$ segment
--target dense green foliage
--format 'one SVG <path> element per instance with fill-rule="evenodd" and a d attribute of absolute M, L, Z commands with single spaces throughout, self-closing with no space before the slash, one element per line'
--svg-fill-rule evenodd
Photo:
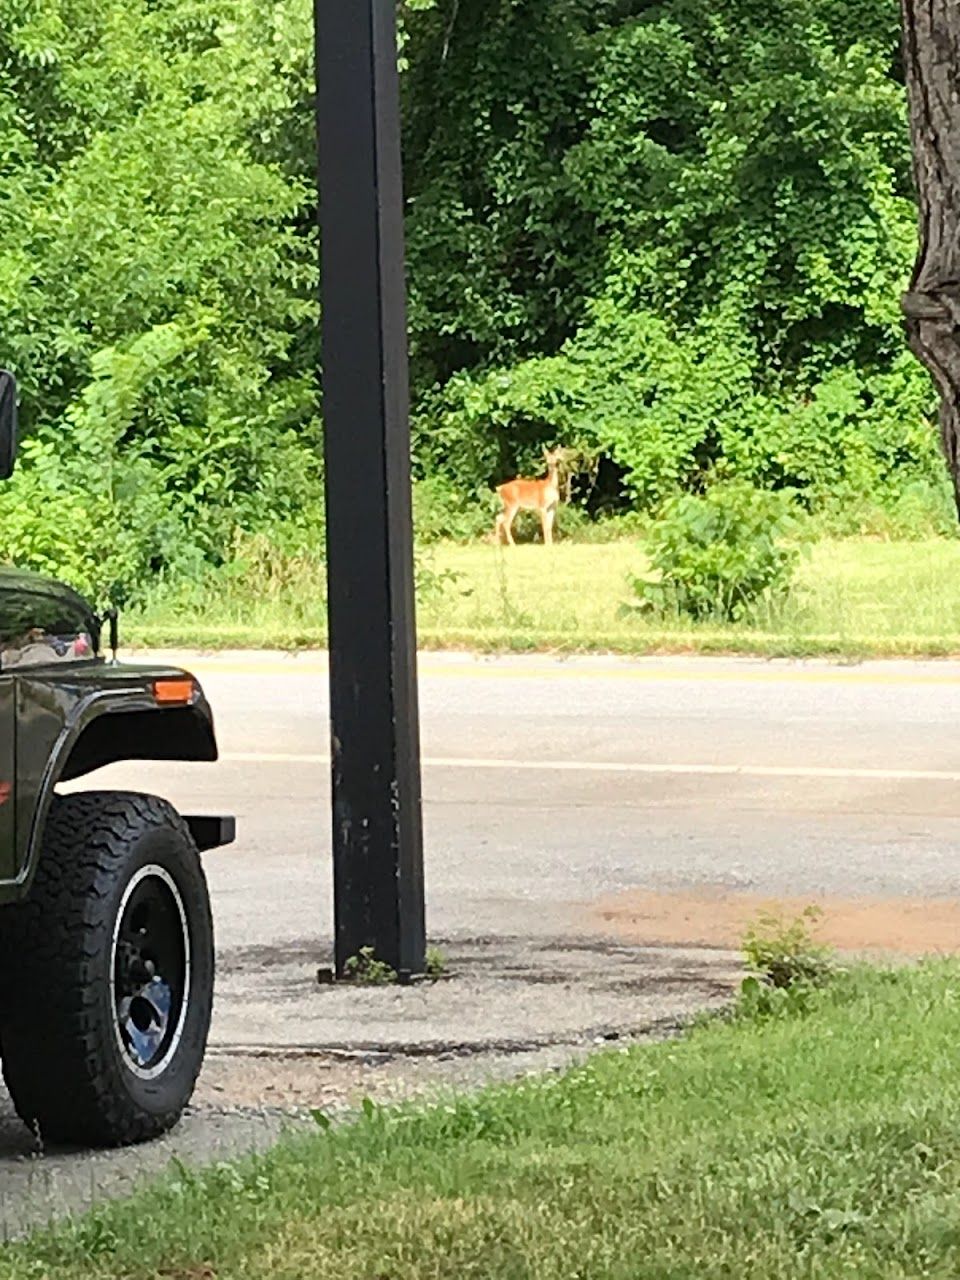
<path fill-rule="evenodd" d="M 462 491 L 535 463 L 543 443 L 585 443 L 617 464 L 606 480 L 650 510 L 679 488 L 698 489 L 718 458 L 758 486 L 795 489 L 809 506 L 858 515 L 863 505 L 895 505 L 906 488 L 933 492 L 932 508 L 945 513 L 943 471 L 930 421 L 933 395 L 927 378 L 905 352 L 898 304 L 917 238 L 903 92 L 897 69 L 898 15 L 894 0 L 754 0 L 545 1 L 541 4 L 444 0 L 421 31 L 409 83 L 416 351 L 421 379 L 433 385 L 420 407 L 418 453 L 425 472 L 446 472 Z"/>
<path fill-rule="evenodd" d="M 479 527 L 463 507 L 514 469 L 535 467 L 543 444 L 558 440 L 606 459 L 590 505 L 655 509 L 678 490 L 698 490 L 718 459 L 758 487 L 795 489 L 809 505 L 857 523 L 866 507 L 898 507 L 942 526 L 949 519 L 926 376 L 905 353 L 897 303 L 916 240 L 895 0 L 485 0 L 407 0 L 402 6 L 416 452 L 432 533 Z M 0 495 L 0 555 L 69 573 L 92 590 L 124 599 L 158 576 L 180 577 L 227 558 L 239 531 L 312 546 L 321 519 L 309 0 L 0 0 L 0 161 L 5 189 L 0 222 L 0 360 L 22 379 L 26 444 L 20 477 Z"/>
<path fill-rule="evenodd" d="M 278 529 L 294 520 L 314 520 L 318 497 L 312 339 L 315 254 L 310 227 L 311 191 L 286 163 L 287 139 L 309 67 L 309 21 L 303 4 L 257 5 L 244 0 L 0 0 L 0 149 L 4 186 L 0 259 L 0 359 L 21 378 L 26 445 L 18 479 L 0 497 L 0 554 L 42 567 L 60 569 L 95 591 L 122 599 L 151 575 L 189 570 L 225 554 L 238 527 Z"/>

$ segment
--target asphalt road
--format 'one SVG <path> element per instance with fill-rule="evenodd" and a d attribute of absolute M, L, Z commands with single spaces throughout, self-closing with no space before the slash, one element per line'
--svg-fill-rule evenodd
<path fill-rule="evenodd" d="M 681 889 L 706 884 L 777 893 L 953 895 L 960 887 L 956 818 L 960 803 L 960 663 L 877 663 L 858 667 L 693 659 L 616 662 L 610 659 L 551 662 L 542 658 L 489 661 L 427 655 L 421 678 L 427 868 L 431 933 L 448 938 L 509 933 L 554 934 L 578 905 L 631 886 Z M 329 938 L 331 926 L 326 675 L 317 659 L 252 657 L 193 661 L 217 711 L 224 760 L 216 766 L 130 766 L 105 772 L 114 782 L 152 786 L 186 807 L 223 807 L 237 813 L 241 835 L 236 848 L 207 857 L 223 948 Z"/>
<path fill-rule="evenodd" d="M 211 1059 L 196 1114 L 172 1147 L 200 1157 L 222 1141 L 260 1141 L 249 1127 L 265 1101 L 285 1105 L 407 1087 L 410 1061 L 421 1065 L 415 1083 L 460 1083 L 563 1060 L 595 1042 L 667 1026 L 728 992 L 735 966 L 730 953 L 679 933 L 668 946 L 627 945 L 605 933 L 601 906 L 637 892 L 698 898 L 718 894 L 856 899 L 960 898 L 956 813 L 960 807 L 960 663 L 878 663 L 855 667 L 729 660 L 500 659 L 426 655 L 421 670 L 429 933 L 449 955 L 455 978 L 428 988 L 323 991 L 313 982 L 316 966 L 329 962 L 332 929 L 326 668 L 320 658 L 263 655 L 181 658 L 200 677 L 216 709 L 223 757 L 218 765 L 125 765 L 106 770 L 93 784 L 158 791 L 187 811 L 227 811 L 238 815 L 238 843 L 205 857 L 213 897 L 220 970 Z M 0 1198 L 20 1211 L 30 1200 L 16 1137 L 0 1135 Z M 64 1166 L 68 1179 L 101 1183 L 78 1156 Z M 129 1157 L 97 1158 L 121 1186 Z M 154 1149 L 134 1170 L 162 1164 L 168 1149 Z M 277 1128 L 272 1110 L 258 1132 L 268 1141 Z M 82 1204 L 91 1197 L 70 1191 L 65 1201 Z M 372 1085 L 359 1066 L 380 1070 Z"/>
<path fill-rule="evenodd" d="M 422 661 L 421 684 L 429 935 L 449 947 L 469 943 L 543 945 L 597 932 L 593 905 L 638 888 L 670 893 L 732 890 L 761 896 L 960 897 L 960 848 L 955 817 L 960 807 L 960 663 L 878 663 L 854 667 L 741 660 L 477 659 L 429 654 Z M 153 788 L 185 809 L 236 812 L 240 834 L 236 846 L 207 856 L 225 986 L 213 1035 L 216 1043 L 376 1045 L 451 1038 L 426 1028 L 391 1028 L 353 1017 L 354 1001 L 345 1002 L 343 1025 L 315 1002 L 288 1007 L 264 975 L 283 969 L 293 990 L 307 967 L 328 961 L 332 930 L 326 670 L 318 658 L 253 655 L 192 659 L 183 655 L 202 680 L 217 712 L 223 760 L 215 766 L 121 766 L 103 772 L 99 784 Z"/>

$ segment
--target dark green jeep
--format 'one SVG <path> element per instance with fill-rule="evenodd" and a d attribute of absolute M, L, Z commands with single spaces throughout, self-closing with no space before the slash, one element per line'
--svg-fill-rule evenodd
<path fill-rule="evenodd" d="M 153 1138 L 173 1126 L 189 1100 L 202 1062 L 211 1016 L 214 962 L 210 905 L 198 852 L 233 840 L 231 818 L 181 816 L 168 802 L 153 796 L 112 791 L 59 794 L 58 786 L 113 762 L 138 759 L 214 761 L 217 749 L 210 708 L 197 682 L 186 672 L 161 666 L 131 666 L 105 660 L 101 651 L 101 621 L 84 598 L 64 585 L 10 568 L 0 570 L 0 971 L 0 1052 L 4 1077 L 20 1117 L 44 1139 L 111 1146 Z M 10 477 L 16 449 L 16 388 L 11 376 L 0 371 L 0 480 Z"/>

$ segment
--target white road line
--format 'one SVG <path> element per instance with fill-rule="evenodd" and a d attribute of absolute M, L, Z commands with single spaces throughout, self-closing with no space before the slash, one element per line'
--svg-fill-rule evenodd
<path fill-rule="evenodd" d="M 721 776 L 828 779 L 847 779 L 872 781 L 923 781 L 960 782 L 960 771 L 834 767 L 795 765 L 719 764 L 703 763 L 665 763 L 550 760 L 544 761 L 483 758 L 424 757 L 423 764 L 425 768 L 514 772 L 553 772 L 607 774 Z M 306 753 L 248 753 L 226 752 L 219 757 L 226 763 L 330 765 L 329 756 Z"/>

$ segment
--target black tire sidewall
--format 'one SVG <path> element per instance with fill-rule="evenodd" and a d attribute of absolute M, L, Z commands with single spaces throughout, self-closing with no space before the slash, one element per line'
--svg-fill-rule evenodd
<path fill-rule="evenodd" d="M 141 869 L 155 865 L 166 871 L 177 887 L 184 910 L 189 937 L 190 961 L 186 1014 L 180 1041 L 165 1069 L 153 1078 L 145 1079 L 132 1070 L 117 1040 L 112 975 L 113 949 L 111 944 L 97 958 L 98 1021 L 103 1031 L 101 1068 L 106 1086 L 139 1111 L 158 1117 L 180 1110 L 191 1093 L 204 1056 L 211 1013 L 214 969 L 213 933 L 206 884 L 195 848 L 175 826 L 158 825 L 145 828 L 133 838 L 120 873 L 100 871 L 97 885 L 104 896 L 98 905 L 107 915 L 111 942 L 126 889 Z"/>

